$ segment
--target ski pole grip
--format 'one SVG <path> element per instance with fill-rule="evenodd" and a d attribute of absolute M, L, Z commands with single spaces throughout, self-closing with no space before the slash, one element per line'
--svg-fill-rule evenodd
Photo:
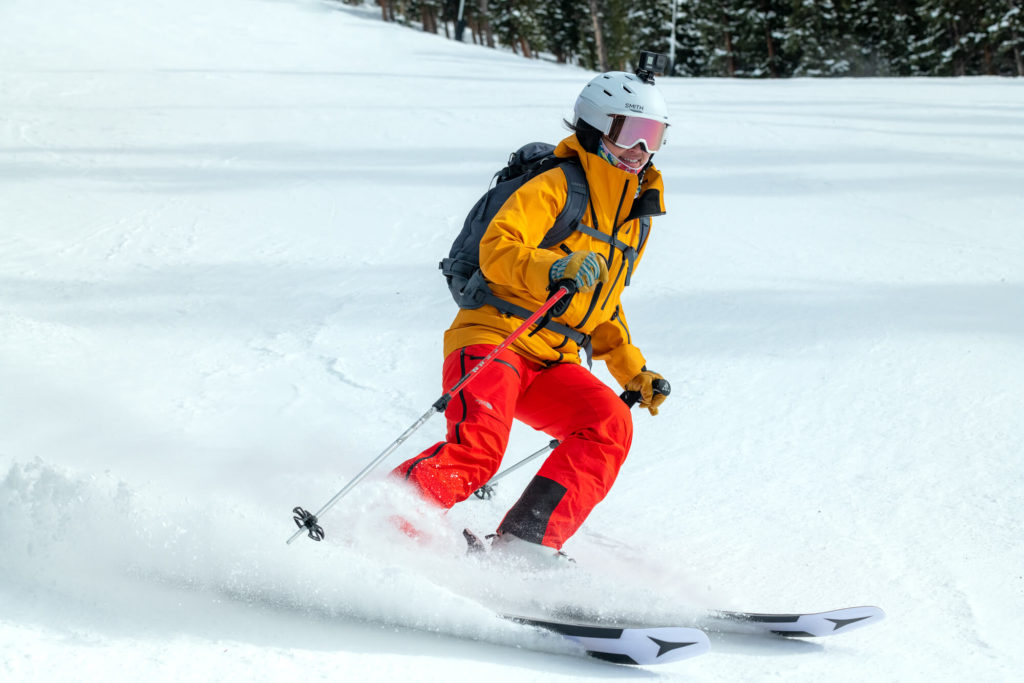
<path fill-rule="evenodd" d="M 566 292 L 557 303 L 556 303 L 549 309 L 550 313 L 550 317 L 560 317 L 566 312 L 573 298 L 578 291 L 578 287 L 573 279 L 564 279 L 559 281 L 552 286 L 552 290 L 556 292 L 564 288 Z"/>
<path fill-rule="evenodd" d="M 663 395 L 667 397 L 671 391 L 671 386 L 667 379 L 655 379 L 652 383 L 652 388 L 654 393 Z M 636 405 L 642 398 L 641 392 L 637 391 L 625 391 L 619 396 L 626 404 L 630 408 Z"/>

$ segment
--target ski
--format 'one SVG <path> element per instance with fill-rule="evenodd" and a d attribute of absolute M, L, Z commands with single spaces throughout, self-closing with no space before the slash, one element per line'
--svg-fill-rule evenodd
<path fill-rule="evenodd" d="M 710 643 L 706 634 L 700 629 L 689 627 L 622 627 L 605 624 L 586 624 L 563 621 L 552 621 L 512 615 L 502 615 L 504 619 L 554 632 L 579 645 L 592 657 L 617 664 L 638 665 L 662 664 L 691 658 L 710 651 Z"/>
<path fill-rule="evenodd" d="M 872 606 L 859 606 L 814 613 L 751 613 L 732 611 L 715 611 L 710 613 L 706 619 L 701 619 L 701 625 L 712 631 L 721 631 L 773 635 L 798 638 L 831 636 L 844 633 L 877 623 L 886 617 L 882 609 Z"/>
<path fill-rule="evenodd" d="M 683 618 L 666 618 L 681 627 L 699 629 L 708 633 L 765 636 L 779 636 L 793 638 L 814 638 L 832 636 L 852 631 L 881 621 L 886 616 L 882 609 L 872 606 L 859 606 L 812 613 L 764 613 L 716 610 Z M 585 623 L 595 626 L 606 625 L 610 627 L 617 623 L 627 623 L 653 626 L 653 621 L 638 614 L 630 615 L 623 614 L 613 615 L 588 614 L 574 607 L 564 607 L 551 613 L 554 619 Z"/>
<path fill-rule="evenodd" d="M 765 613 L 724 610 L 713 610 L 683 618 L 668 616 L 656 617 L 661 622 L 673 622 L 674 626 L 656 625 L 651 618 L 640 614 L 604 614 L 569 605 L 551 611 L 545 610 L 549 616 L 537 618 L 503 614 L 503 618 L 555 632 L 581 645 L 591 656 L 624 664 L 653 664 L 690 658 L 708 652 L 711 647 L 706 633 L 778 636 L 793 638 L 817 638 L 846 633 L 879 622 L 885 618 L 884 610 L 874 606 L 849 607 L 820 612 Z M 470 529 L 464 529 L 469 555 L 485 554 L 488 550 L 488 544 Z"/>

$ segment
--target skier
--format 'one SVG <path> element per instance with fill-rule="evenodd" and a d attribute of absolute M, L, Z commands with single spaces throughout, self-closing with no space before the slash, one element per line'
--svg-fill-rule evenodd
<path fill-rule="evenodd" d="M 495 297 L 533 312 L 541 307 L 558 285 L 567 284 L 576 291 L 566 311 L 552 321 L 573 328 L 574 335 L 542 328 L 519 338 L 482 371 L 478 381 L 465 389 L 446 407 L 447 438 L 398 466 L 391 474 L 410 483 L 428 500 L 446 509 L 467 498 L 497 472 L 505 451 L 513 417 L 561 441 L 499 525 L 491 551 L 510 552 L 544 562 L 566 557 L 559 551 L 609 491 L 630 448 L 633 428 L 630 411 L 617 394 L 581 365 L 581 351 L 606 362 L 609 372 L 625 389 L 642 393 L 641 404 L 654 416 L 666 396 L 654 392 L 651 383 L 663 377 L 647 368 L 644 357 L 632 341 L 619 297 L 646 245 L 641 239 L 641 222 L 665 213 L 661 175 L 650 161 L 665 139 L 669 114 L 663 97 L 649 76 L 639 73 L 605 72 L 589 82 L 575 101 L 572 133 L 555 148 L 555 156 L 578 159 L 589 186 L 589 201 L 579 228 L 558 245 L 538 247 L 568 198 L 566 174 L 557 167 L 541 173 L 521 186 L 493 217 L 479 244 L 479 265 Z M 444 337 L 443 386 L 451 386 L 522 322 L 488 304 L 476 309 L 460 309 Z"/>

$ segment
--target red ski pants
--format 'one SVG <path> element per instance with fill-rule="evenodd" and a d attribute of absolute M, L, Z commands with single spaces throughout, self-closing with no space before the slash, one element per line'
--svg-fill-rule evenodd
<path fill-rule="evenodd" d="M 615 393 L 583 366 L 567 363 L 544 367 L 505 349 L 463 390 L 451 400 L 446 410 L 447 438 L 397 467 L 393 473 L 418 487 L 425 496 L 447 509 L 468 497 L 498 471 L 506 448 L 513 417 L 560 440 L 518 501 L 506 515 L 498 530 L 558 549 L 577 530 L 597 503 L 608 493 L 629 450 L 632 437 L 631 412 Z M 443 368 L 444 387 L 451 387 L 495 347 L 488 345 L 473 345 L 453 352 L 445 360 Z"/>

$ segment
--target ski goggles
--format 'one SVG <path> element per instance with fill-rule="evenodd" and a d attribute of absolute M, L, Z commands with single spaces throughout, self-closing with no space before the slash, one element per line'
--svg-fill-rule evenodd
<path fill-rule="evenodd" d="M 649 119 L 622 115 L 614 115 L 607 134 L 614 144 L 625 149 L 629 149 L 642 142 L 646 150 L 650 153 L 658 151 L 662 145 L 667 127 L 665 123 Z"/>

